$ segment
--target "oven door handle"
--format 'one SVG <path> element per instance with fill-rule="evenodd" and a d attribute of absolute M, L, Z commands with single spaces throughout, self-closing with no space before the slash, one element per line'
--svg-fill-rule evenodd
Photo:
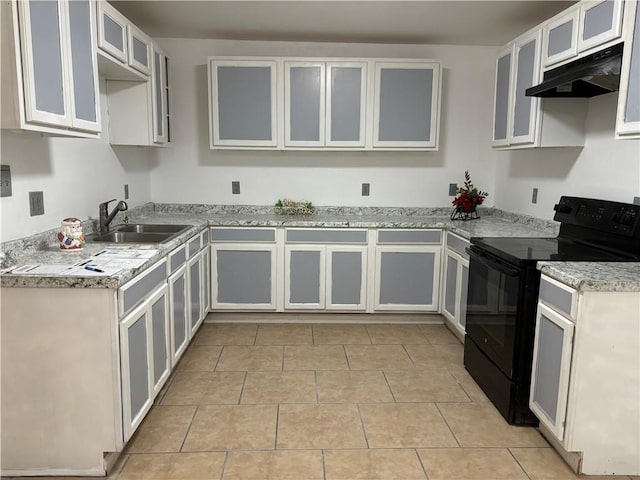
<path fill-rule="evenodd" d="M 468 254 L 476 260 L 490 268 L 512 277 L 516 277 L 520 275 L 520 270 L 494 256 L 487 254 L 476 249 L 472 246 L 465 249 Z"/>

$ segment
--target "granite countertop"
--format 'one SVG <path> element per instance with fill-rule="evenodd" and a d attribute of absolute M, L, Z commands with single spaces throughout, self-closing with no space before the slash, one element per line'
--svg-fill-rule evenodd
<path fill-rule="evenodd" d="M 555 237 L 557 233 L 552 223 L 530 217 L 516 215 L 505 212 L 488 212 L 479 219 L 464 221 L 451 221 L 448 215 L 449 209 L 368 209 L 361 212 L 356 209 L 327 209 L 310 216 L 275 215 L 272 210 L 258 207 L 235 212 L 235 207 L 219 206 L 215 208 L 202 205 L 165 205 L 154 209 L 146 208 L 130 215 L 132 223 L 190 224 L 195 226 L 169 242 L 162 244 L 128 244 L 90 243 L 80 252 L 60 252 L 55 241 L 55 237 L 50 231 L 45 235 L 46 247 L 32 247 L 38 242 L 26 240 L 30 248 L 15 247 L 10 253 L 19 265 L 31 263 L 56 264 L 76 264 L 105 248 L 132 248 L 157 249 L 156 254 L 140 267 L 122 271 L 110 277 L 44 276 L 4 274 L 0 276 L 0 286 L 5 287 L 43 287 L 118 288 L 208 225 L 215 226 L 359 228 L 442 228 L 468 239 L 479 236 L 492 237 Z M 623 291 L 638 289 L 640 284 L 638 264 L 618 264 L 551 262 L 540 262 L 539 267 L 543 272 L 575 288 L 598 290 Z"/>
<path fill-rule="evenodd" d="M 633 292 L 640 292 L 640 262 L 538 262 L 537 267 L 544 274 L 579 291 Z"/>

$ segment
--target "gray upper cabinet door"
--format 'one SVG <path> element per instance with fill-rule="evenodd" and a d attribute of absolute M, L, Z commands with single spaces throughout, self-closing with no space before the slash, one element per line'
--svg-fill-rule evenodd
<path fill-rule="evenodd" d="M 123 63 L 128 63 L 128 50 L 127 19 L 114 8 L 104 0 L 98 1 L 98 48 L 108 53 Z"/>
<path fill-rule="evenodd" d="M 640 16 L 640 8 L 637 2 L 626 2 L 625 23 L 628 29 L 625 39 L 618 101 L 616 133 L 620 138 L 640 138 L 640 132 Z"/>
<path fill-rule="evenodd" d="M 581 2 L 579 31 L 578 40 L 578 52 L 583 52 L 616 39 L 620 37 L 622 32 L 622 25 L 623 1 L 619 0 L 587 0 Z"/>
<path fill-rule="evenodd" d="M 146 75 L 151 75 L 151 68 L 152 42 L 150 38 L 139 29 L 130 23 L 127 25 L 128 45 L 128 65 Z"/>
<path fill-rule="evenodd" d="M 285 146 L 315 147 L 324 145 L 325 92 L 325 62 L 308 62 L 284 61 L 285 92 Z"/>
<path fill-rule="evenodd" d="M 249 60 L 233 60 L 209 59 L 211 147 L 277 147 L 277 91 L 276 87 L 277 59 Z"/>
<path fill-rule="evenodd" d="M 539 114 L 539 98 L 525 96 L 526 89 L 539 83 L 541 78 L 540 57 L 541 29 L 534 30 L 534 32 L 521 37 L 514 42 L 513 58 L 515 70 L 513 82 L 514 87 L 512 95 L 511 110 L 512 123 L 510 127 L 509 144 L 534 144 L 537 137 Z"/>
<path fill-rule="evenodd" d="M 326 67 L 326 110 L 325 145 L 333 147 L 365 147 L 367 83 L 367 62 L 327 62 Z"/>
<path fill-rule="evenodd" d="M 71 116 L 66 66 L 64 36 L 66 8 L 67 4 L 62 2 L 46 0 L 18 1 L 24 83 L 25 121 L 58 126 L 71 126 Z"/>
<path fill-rule="evenodd" d="M 72 124 L 74 128 L 95 132 L 101 131 L 98 78 L 96 59 L 95 11 L 92 0 L 73 0 L 68 2 L 69 16 L 69 37 L 71 57 L 71 80 L 73 93 L 72 111 Z"/>
<path fill-rule="evenodd" d="M 375 67 L 374 124 L 373 148 L 400 147 L 426 149 L 438 149 L 438 131 L 440 76 L 440 64 L 435 62 L 414 63 L 376 62 Z"/>
<path fill-rule="evenodd" d="M 511 45 L 508 48 L 499 53 L 496 63 L 496 77 L 494 103 L 493 141 L 492 146 L 504 146 L 508 145 L 508 140 L 510 101 L 513 49 Z"/>
<path fill-rule="evenodd" d="M 168 116 L 169 99 L 168 74 L 167 69 L 168 63 L 167 58 L 164 54 L 155 44 L 152 49 L 152 79 L 152 88 L 153 142 L 159 144 L 166 144 L 169 140 L 169 114 Z"/>
<path fill-rule="evenodd" d="M 545 67 L 568 59 L 577 55 L 578 41 L 578 25 L 580 12 L 579 5 L 562 13 L 545 24 L 543 31 L 543 64 Z"/>

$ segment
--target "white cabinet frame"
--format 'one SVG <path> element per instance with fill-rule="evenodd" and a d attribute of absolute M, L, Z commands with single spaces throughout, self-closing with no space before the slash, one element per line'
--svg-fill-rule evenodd
<path fill-rule="evenodd" d="M 499 52 L 496 59 L 496 75 L 494 85 L 493 121 L 492 130 L 492 146 L 496 147 L 509 146 L 509 134 L 511 130 L 512 118 L 511 113 L 512 109 L 511 105 L 513 96 L 512 93 L 512 86 L 514 71 L 513 66 L 514 62 L 513 47 L 511 44 Z M 499 80 L 499 61 L 506 56 L 510 56 L 510 60 L 508 72 L 509 76 L 507 84 L 507 90 L 506 94 L 507 98 L 506 112 L 504 112 L 507 118 L 504 118 L 506 130 L 504 138 L 496 138 L 497 133 L 495 129 L 499 114 L 498 110 Z"/>
<path fill-rule="evenodd" d="M 127 26 L 130 22 L 122 14 L 104 0 L 100 0 L 97 2 L 98 20 L 98 47 L 104 51 L 107 52 L 117 59 L 126 64 L 128 63 L 128 39 Z M 103 16 L 109 17 L 114 22 L 122 27 L 122 39 L 123 51 L 119 50 L 107 41 L 105 37 L 104 25 L 103 20 Z"/>
<path fill-rule="evenodd" d="M 300 147 L 319 147 L 325 145 L 325 109 L 326 79 L 325 62 L 297 61 L 284 60 L 283 64 L 284 72 L 284 100 L 285 146 Z M 320 88 L 319 94 L 318 141 L 306 140 L 292 140 L 291 135 L 292 131 L 291 104 L 291 68 L 317 68 L 321 71 L 319 76 Z"/>
<path fill-rule="evenodd" d="M 343 245 L 337 246 L 330 245 L 326 247 L 326 291 L 325 308 L 328 310 L 342 310 L 365 311 L 367 306 L 368 251 L 368 246 L 347 246 Z M 344 304 L 332 303 L 331 299 L 332 285 L 332 253 L 342 253 L 340 252 L 360 253 L 362 261 L 361 267 L 360 290 L 360 302 L 357 304 Z"/>
<path fill-rule="evenodd" d="M 535 340 L 534 347 L 531 385 L 529 403 L 530 408 L 545 426 L 558 440 L 562 441 L 564 436 L 565 421 L 567 413 L 567 403 L 569 392 L 569 385 L 573 347 L 574 323 L 542 304 L 538 304 L 538 310 L 536 318 Z M 541 337 L 540 331 L 543 317 L 547 319 L 563 331 L 562 354 L 556 406 L 556 416 L 555 421 L 549 416 L 542 406 L 535 401 L 536 387 L 538 383 L 538 367 L 541 344 L 545 339 Z"/>
<path fill-rule="evenodd" d="M 366 140 L 366 131 L 368 116 L 367 108 L 368 98 L 368 91 L 367 87 L 368 77 L 368 62 L 355 62 L 331 61 L 326 63 L 326 97 L 325 118 L 326 122 L 325 131 L 325 145 L 329 147 L 359 147 L 364 148 Z M 347 141 L 331 140 L 332 125 L 331 120 L 331 111 L 333 86 L 332 83 L 332 70 L 341 68 L 361 68 L 360 123 L 359 140 L 353 141 Z"/>
<path fill-rule="evenodd" d="M 623 0 L 615 0 L 612 2 L 613 6 L 613 16 L 611 29 L 589 39 L 583 41 L 586 14 L 590 10 L 609 0 L 584 0 L 581 2 L 578 41 L 578 52 L 584 52 L 593 48 L 604 44 L 621 36 L 622 30 L 622 26 Z"/>
<path fill-rule="evenodd" d="M 284 289 L 285 294 L 284 305 L 285 309 L 307 309 L 320 310 L 325 308 L 326 288 L 326 247 L 322 245 L 284 245 L 285 256 Z M 319 303 L 291 303 L 291 256 L 292 252 L 319 252 Z"/>
<path fill-rule="evenodd" d="M 128 50 L 128 64 L 133 68 L 148 76 L 151 72 L 152 58 L 152 39 L 139 29 L 139 28 L 128 22 L 127 24 Z M 134 38 L 146 45 L 147 65 L 137 61 L 134 57 Z"/>
<path fill-rule="evenodd" d="M 546 67 L 553 65 L 576 56 L 578 52 L 578 35 L 580 16 L 580 9 L 577 4 L 576 7 L 568 10 L 550 20 L 544 25 L 543 32 L 543 47 L 542 51 L 543 59 L 543 66 Z M 569 48 L 563 51 L 550 55 L 548 51 L 550 32 L 556 28 L 572 21 L 572 27 L 571 44 Z"/>
<path fill-rule="evenodd" d="M 625 4 L 625 10 L 624 14 L 625 30 L 624 38 L 625 44 L 622 61 L 618 99 L 616 126 L 616 138 L 627 139 L 636 139 L 640 138 L 640 120 L 636 121 L 626 121 L 625 117 L 627 108 L 627 102 L 632 78 L 635 74 L 635 82 L 640 83 L 639 75 L 637 71 L 634 72 L 632 68 L 632 56 L 636 58 L 640 57 L 640 42 L 636 41 L 640 37 L 640 33 L 635 33 L 640 30 L 640 22 L 637 21 L 640 16 L 640 7 L 638 1 L 627 1 Z"/>
<path fill-rule="evenodd" d="M 171 335 L 170 347 L 172 365 L 175 366 L 189 344 L 189 336 L 190 304 L 188 294 L 188 286 L 187 267 L 185 263 L 172 274 L 168 279 L 168 284 L 169 298 L 173 299 L 176 294 L 181 296 L 184 302 L 184 312 L 182 318 L 176 318 L 174 311 L 172 302 L 170 302 L 169 314 Z M 184 339 L 179 345 L 175 345 L 174 332 L 178 326 L 182 326 L 184 330 Z M 183 286 L 181 291 L 177 291 L 176 282 L 183 277 Z"/>

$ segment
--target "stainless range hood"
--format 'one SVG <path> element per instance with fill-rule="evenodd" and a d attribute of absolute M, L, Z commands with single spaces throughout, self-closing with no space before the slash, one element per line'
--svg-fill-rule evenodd
<path fill-rule="evenodd" d="M 526 89 L 525 94 L 529 96 L 542 97 L 591 97 L 612 92 L 618 90 L 619 86 L 623 42 L 556 68 L 545 72 L 542 84 Z"/>

